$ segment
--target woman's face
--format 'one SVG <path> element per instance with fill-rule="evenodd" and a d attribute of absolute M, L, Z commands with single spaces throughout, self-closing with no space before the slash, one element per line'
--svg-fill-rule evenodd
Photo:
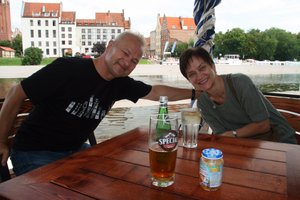
<path fill-rule="evenodd" d="M 189 81 L 194 87 L 197 90 L 207 91 L 208 90 L 214 85 L 214 83 L 216 76 L 216 72 L 215 65 L 211 65 L 205 62 L 201 57 L 197 57 L 193 56 L 189 61 L 186 71 L 187 77 Z"/>

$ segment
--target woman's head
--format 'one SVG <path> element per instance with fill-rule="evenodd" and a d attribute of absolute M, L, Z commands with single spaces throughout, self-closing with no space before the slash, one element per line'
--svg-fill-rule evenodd
<path fill-rule="evenodd" d="M 203 91 L 207 91 L 211 89 L 214 85 L 217 76 L 216 69 L 215 65 L 209 53 L 204 49 L 200 47 L 196 47 L 198 48 L 190 48 L 183 52 L 181 56 L 180 57 L 180 70 L 184 77 L 193 85 L 195 89 Z"/>
<path fill-rule="evenodd" d="M 203 61 L 212 66 L 214 65 L 214 64 L 213 60 L 208 52 L 204 49 L 200 47 L 196 47 L 194 48 L 190 48 L 184 51 L 180 57 L 180 70 L 183 76 L 188 79 L 187 74 L 187 69 L 192 58 L 194 57 L 198 57 L 203 59 Z"/>

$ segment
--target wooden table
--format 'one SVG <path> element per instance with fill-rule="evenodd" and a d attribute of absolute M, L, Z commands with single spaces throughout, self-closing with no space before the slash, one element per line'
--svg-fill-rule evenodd
<path fill-rule="evenodd" d="M 147 132 L 147 128 L 138 128 L 66 158 L 0 184 L 0 199 L 41 199 L 45 200 L 62 199 L 101 199 L 116 200 L 139 199 L 143 200 L 152 199 L 176 200 L 193 199 L 251 199 L 260 200 L 300 199 L 300 146 L 278 143 L 234 138 L 230 138 L 207 135 L 200 135 L 197 149 L 186 149 L 179 146 L 176 170 L 176 180 L 172 186 L 165 188 L 159 188 L 151 185 L 149 171 Z M 204 191 L 199 185 L 198 173 L 201 150 L 210 147 L 215 147 L 223 151 L 224 161 L 223 183 L 220 189 L 214 192 Z"/>

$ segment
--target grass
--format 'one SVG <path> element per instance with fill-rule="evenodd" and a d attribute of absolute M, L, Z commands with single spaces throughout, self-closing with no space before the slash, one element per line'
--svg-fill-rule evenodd
<path fill-rule="evenodd" d="M 21 65 L 22 61 L 22 60 L 23 59 L 15 57 L 17 58 L 0 58 L 0 66 L 16 66 Z M 57 58 L 44 58 L 41 63 L 41 65 L 46 65 L 50 63 Z M 151 62 L 149 60 L 145 59 L 141 59 L 139 63 L 140 64 L 151 64 Z"/>

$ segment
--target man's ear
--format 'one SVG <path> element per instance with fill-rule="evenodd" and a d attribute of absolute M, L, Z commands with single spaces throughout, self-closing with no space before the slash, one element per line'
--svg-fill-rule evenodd
<path fill-rule="evenodd" d="M 112 40 L 110 40 L 106 48 L 111 47 L 113 45 L 114 41 Z"/>

